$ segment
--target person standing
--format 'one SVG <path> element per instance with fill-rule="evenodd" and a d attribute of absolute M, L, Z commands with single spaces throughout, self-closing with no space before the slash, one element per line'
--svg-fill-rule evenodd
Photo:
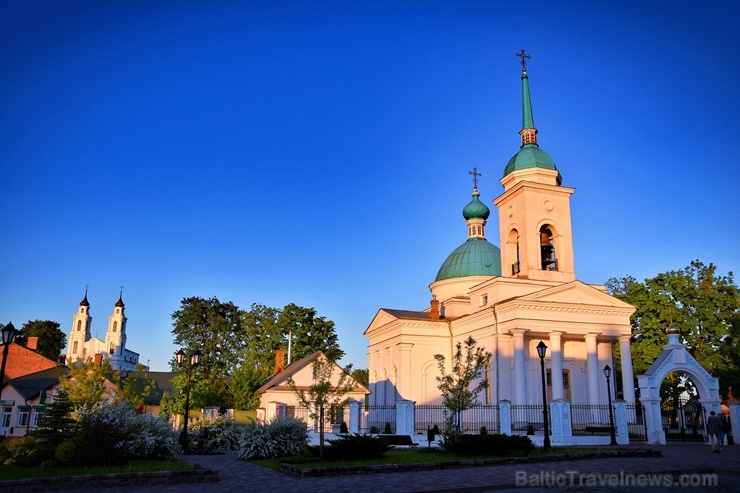
<path fill-rule="evenodd" d="M 729 416 L 721 413 L 720 418 L 721 429 L 720 440 L 720 450 L 727 444 L 726 441 L 730 431 L 730 427 Z"/>
<path fill-rule="evenodd" d="M 715 412 L 716 411 L 711 411 L 710 416 L 707 421 L 706 425 L 706 429 L 710 443 L 713 449 L 711 453 L 720 453 L 719 447 L 720 445 L 720 437 L 722 429 L 722 425 L 720 421 Z"/>

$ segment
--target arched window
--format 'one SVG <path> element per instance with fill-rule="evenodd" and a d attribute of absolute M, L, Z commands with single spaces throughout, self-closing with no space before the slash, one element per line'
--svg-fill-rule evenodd
<path fill-rule="evenodd" d="M 112 344 L 111 343 L 109 351 L 109 355 L 113 355 L 115 350 L 115 346 L 116 345 Z"/>
<path fill-rule="evenodd" d="M 77 325 L 77 331 L 80 331 L 81 329 L 81 320 L 78 320 Z"/>
<path fill-rule="evenodd" d="M 557 261 L 554 240 L 555 235 L 552 226 L 548 225 L 543 225 L 540 229 L 540 240 L 541 262 L 541 266 L 542 270 L 557 271 Z"/>
<path fill-rule="evenodd" d="M 75 341 L 73 345 L 73 354 L 76 354 L 78 349 L 78 341 Z"/>
<path fill-rule="evenodd" d="M 507 257 L 511 262 L 512 276 L 517 276 L 520 272 L 520 260 L 519 239 L 519 235 L 517 229 L 512 229 L 508 236 L 506 248 L 507 248 Z"/>
<path fill-rule="evenodd" d="M 117 330 L 117 321 L 114 321 L 113 323 L 112 332 L 116 332 Z"/>

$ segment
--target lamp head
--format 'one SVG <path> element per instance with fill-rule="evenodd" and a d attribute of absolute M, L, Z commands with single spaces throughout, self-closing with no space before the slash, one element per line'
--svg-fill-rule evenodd
<path fill-rule="evenodd" d="M 544 359 L 546 354 L 547 348 L 543 341 L 540 341 L 536 348 L 540 359 Z"/>
<path fill-rule="evenodd" d="M 2 332 L 2 344 L 7 345 L 11 344 L 17 335 L 18 331 L 10 321 L 6 326 L 3 327 Z"/>
<path fill-rule="evenodd" d="M 202 354 L 200 350 L 197 350 L 192 354 L 191 359 L 191 364 L 194 366 L 199 364 L 202 358 Z"/>
<path fill-rule="evenodd" d="M 181 348 L 176 354 L 176 360 L 178 365 L 182 365 L 183 361 L 184 361 L 185 355 L 184 351 Z"/>
<path fill-rule="evenodd" d="M 612 370 L 609 365 L 606 365 L 603 370 L 604 373 L 607 379 L 611 377 Z"/>

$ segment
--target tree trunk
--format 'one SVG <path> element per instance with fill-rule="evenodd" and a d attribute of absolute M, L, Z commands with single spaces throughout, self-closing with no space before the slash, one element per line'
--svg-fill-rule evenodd
<path fill-rule="evenodd" d="M 324 408 L 322 405 L 319 410 L 319 426 L 320 448 L 320 458 L 324 458 L 324 425 L 323 427 L 324 421 Z"/>

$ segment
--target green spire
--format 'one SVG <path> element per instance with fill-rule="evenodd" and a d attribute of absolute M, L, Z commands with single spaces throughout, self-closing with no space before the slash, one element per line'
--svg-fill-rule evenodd
<path fill-rule="evenodd" d="M 524 69 L 521 76 L 522 82 L 522 129 L 534 129 L 534 123 L 528 80 L 528 75 Z"/>

